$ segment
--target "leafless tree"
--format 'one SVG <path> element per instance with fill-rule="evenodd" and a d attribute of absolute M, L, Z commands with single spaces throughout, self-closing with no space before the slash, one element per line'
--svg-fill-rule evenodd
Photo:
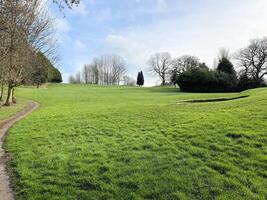
<path fill-rule="evenodd" d="M 262 81 L 264 77 L 267 73 L 267 38 L 263 38 L 261 39 L 255 39 L 251 40 L 249 46 L 245 48 L 238 51 L 234 56 L 237 65 L 240 70 L 239 73 L 244 74 L 248 77 L 255 79 L 257 81 Z"/>
<path fill-rule="evenodd" d="M 123 84 L 127 86 L 134 86 L 135 84 L 135 79 L 127 75 L 123 76 Z"/>
<path fill-rule="evenodd" d="M 77 81 L 75 82 L 79 84 L 82 83 L 81 72 L 77 72 L 76 75 L 75 80 Z"/>
<path fill-rule="evenodd" d="M 69 83 L 74 84 L 76 83 L 76 80 L 74 76 L 72 75 L 70 75 L 69 78 Z"/>
<path fill-rule="evenodd" d="M 197 57 L 188 55 L 185 55 L 173 60 L 172 63 L 172 69 L 175 69 L 177 73 L 180 73 L 188 70 L 193 69 L 199 66 L 200 61 L 199 60 Z"/>
<path fill-rule="evenodd" d="M 165 85 L 170 72 L 170 71 L 172 64 L 172 59 L 170 54 L 166 52 L 162 52 L 164 53 L 157 53 L 151 56 L 148 62 L 149 68 L 150 71 L 155 74 L 158 75 L 162 82 L 162 85 Z"/>
<path fill-rule="evenodd" d="M 49 52 L 51 48 L 50 43 L 52 40 L 52 34 L 50 20 L 46 12 L 44 5 L 41 0 L 29 0 L 25 1 L 9 0 L 2 0 L 0 3 L 0 22 L 5 22 L 0 24 L 0 36 L 2 40 L 0 44 L 0 58 L 5 64 L 4 76 L 8 87 L 5 105 L 10 105 L 13 99 L 14 103 L 14 87 L 18 86 L 22 81 L 24 73 L 29 66 L 29 61 L 37 52 L 42 51 Z"/>
<path fill-rule="evenodd" d="M 80 0 L 51 0 L 55 3 L 58 4 L 58 5 L 60 9 L 64 9 L 65 5 L 69 8 L 72 8 L 74 6 L 78 6 L 78 5 L 80 2 Z"/>
<path fill-rule="evenodd" d="M 125 63 L 123 58 L 117 55 L 102 55 L 102 56 L 94 58 L 92 63 L 84 65 L 83 72 L 82 72 L 85 83 L 94 84 L 99 84 L 112 85 L 116 84 L 119 85 L 122 80 L 122 78 L 126 71 Z"/>

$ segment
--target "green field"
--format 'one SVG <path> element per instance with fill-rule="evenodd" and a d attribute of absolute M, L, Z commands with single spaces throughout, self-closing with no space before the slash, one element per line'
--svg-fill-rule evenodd
<path fill-rule="evenodd" d="M 49 85 L 48 89 L 21 88 L 17 90 L 17 95 L 21 98 L 33 99 L 41 103 L 41 108 L 14 126 L 10 131 L 4 148 L 13 156 L 11 166 L 14 171 L 14 183 L 18 199 L 159 199 L 267 199 L 267 89 L 258 89 L 246 91 L 241 94 L 236 93 L 222 94 L 197 94 L 177 92 L 174 88 L 103 87 L 99 86 L 73 85 Z M 183 100 L 202 99 L 224 97 L 234 97 L 247 94 L 250 97 L 231 101 L 203 103 L 176 103 Z"/>
<path fill-rule="evenodd" d="M 13 115 L 21 110 L 27 106 L 27 100 L 23 98 L 18 98 L 17 100 L 17 104 L 13 105 L 10 107 L 8 107 L 4 106 L 0 107 L 0 121 L 9 117 Z M 1 106 L 3 103 L 4 105 L 5 96 L 4 97 L 2 102 L 0 101 Z"/>

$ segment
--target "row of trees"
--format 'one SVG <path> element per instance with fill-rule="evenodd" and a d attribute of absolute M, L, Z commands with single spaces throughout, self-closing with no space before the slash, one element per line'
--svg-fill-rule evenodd
<path fill-rule="evenodd" d="M 88 64 L 85 64 L 82 70 L 82 71 L 77 73 L 76 76 L 71 75 L 69 78 L 69 82 L 72 83 L 98 84 L 103 85 L 119 85 L 121 81 L 127 81 L 125 75 L 126 71 L 127 72 L 124 59 L 121 57 L 117 55 L 105 55 L 98 57 L 94 58 L 92 63 Z"/>
<path fill-rule="evenodd" d="M 162 81 L 161 85 L 172 84 L 178 84 L 183 91 L 201 91 L 206 92 L 229 91 L 241 90 L 263 86 L 265 85 L 264 77 L 267 73 L 267 41 L 266 37 L 261 39 L 257 39 L 251 40 L 250 45 L 233 54 L 231 57 L 226 50 L 221 50 L 218 60 L 218 63 L 214 70 L 208 68 L 205 63 L 201 63 L 198 57 L 186 55 L 176 59 L 172 59 L 170 53 L 157 53 L 149 58 L 148 64 L 150 71 L 157 75 Z M 236 67 L 233 66 L 235 65 L 230 61 L 232 56 Z"/>
<path fill-rule="evenodd" d="M 4 105 L 8 106 L 15 102 L 14 89 L 21 84 L 26 83 L 34 83 L 39 86 L 43 81 L 49 77 L 54 80 L 53 76 L 60 78 L 59 71 L 53 67 L 48 67 L 47 60 L 45 62 L 46 57 L 54 58 L 55 49 L 54 30 L 52 20 L 48 13 L 47 7 L 43 0 L 1 0 L 0 3 L 0 71 L 1 93 L 0 97 L 3 98 L 4 86 L 7 85 L 7 90 L 6 99 Z M 71 2 L 65 2 L 70 5 L 71 5 Z"/>

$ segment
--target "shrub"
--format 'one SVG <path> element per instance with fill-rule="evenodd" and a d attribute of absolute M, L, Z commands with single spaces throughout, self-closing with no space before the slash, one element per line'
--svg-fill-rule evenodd
<path fill-rule="evenodd" d="M 211 70 L 204 68 L 196 68 L 198 69 L 189 70 L 182 73 L 177 77 L 177 81 L 176 82 L 179 86 L 182 91 L 195 92 L 231 92 L 236 90 L 237 82 L 235 75 L 226 73 L 221 71 L 217 71 Z"/>
<path fill-rule="evenodd" d="M 240 91 L 244 90 L 249 89 L 260 87 L 266 87 L 266 83 L 262 80 L 254 79 L 249 77 L 245 74 L 241 74 L 239 78 L 239 80 L 238 84 L 237 89 Z"/>

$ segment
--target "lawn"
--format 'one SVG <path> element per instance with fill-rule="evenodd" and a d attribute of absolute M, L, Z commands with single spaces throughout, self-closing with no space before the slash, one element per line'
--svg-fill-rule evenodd
<path fill-rule="evenodd" d="M 10 164 L 14 172 L 14 183 L 18 199 L 131 199 L 267 199 L 267 89 L 257 89 L 244 92 L 240 94 L 235 93 L 221 94 L 196 94 L 179 92 L 173 88 L 108 87 L 79 85 L 56 85 L 49 85 L 47 89 L 21 88 L 17 90 L 18 96 L 22 98 L 33 99 L 41 103 L 40 109 L 15 125 L 10 131 L 4 148 L 11 154 L 13 159 Z M 228 101 L 201 103 L 176 103 L 184 100 L 235 97 L 248 94 L 250 97 Z"/>
<path fill-rule="evenodd" d="M 20 99 L 17 99 L 17 104 L 15 105 L 10 106 L 12 107 L 1 106 L 0 109 L 0 121 L 9 117 L 13 115 L 21 110 L 26 107 L 27 107 L 27 100 L 22 98 L 18 98 Z M 2 101 L 0 101 L 0 105 L 4 104 L 4 100 Z"/>

